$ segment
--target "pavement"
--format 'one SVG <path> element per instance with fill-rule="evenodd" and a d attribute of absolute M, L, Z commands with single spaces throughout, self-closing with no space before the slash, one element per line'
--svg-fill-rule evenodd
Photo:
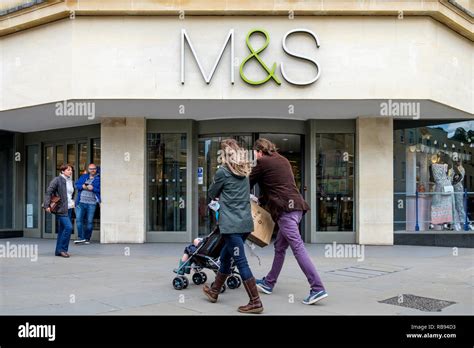
<path fill-rule="evenodd" d="M 186 289 L 178 291 L 172 288 L 173 272 L 186 244 L 179 243 L 111 244 L 70 245 L 69 251 L 72 256 L 68 259 L 54 256 L 55 241 L 46 239 L 13 238 L 0 240 L 0 315 L 205 315 L 241 315 L 235 309 L 240 305 L 247 304 L 248 298 L 242 285 L 239 289 L 227 289 L 215 304 L 208 302 L 202 292 L 202 286 L 193 284 L 189 275 L 190 285 Z M 288 249 L 286 260 L 277 285 L 271 295 L 261 294 L 265 310 L 263 315 L 474 315 L 474 249 L 414 246 L 365 246 L 357 259 L 348 250 L 334 249 L 334 245 L 306 244 L 307 249 L 312 258 L 325 285 L 329 297 L 314 305 L 305 305 L 300 302 L 309 293 L 309 286 L 292 253 Z M 263 277 L 270 268 L 273 255 L 273 246 L 254 249 L 261 262 L 246 249 L 250 267 L 256 277 Z M 34 253 L 21 258 L 12 251 L 20 245 L 26 246 Z M 208 284 L 215 278 L 212 272 L 207 270 Z"/>

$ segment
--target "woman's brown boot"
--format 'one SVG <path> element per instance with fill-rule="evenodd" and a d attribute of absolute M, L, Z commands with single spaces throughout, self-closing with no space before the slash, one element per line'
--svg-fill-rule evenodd
<path fill-rule="evenodd" d="M 221 289 L 225 281 L 229 275 L 228 274 L 224 274 L 220 272 L 217 272 L 215 280 L 211 287 L 208 287 L 206 284 L 203 288 L 203 291 L 211 302 L 214 303 L 216 302 L 221 291 Z"/>
<path fill-rule="evenodd" d="M 263 306 L 259 296 L 258 291 L 256 284 L 255 278 L 253 277 L 244 281 L 243 283 L 248 295 L 250 300 L 248 304 L 244 306 L 240 306 L 238 309 L 239 312 L 244 313 L 263 313 Z"/>

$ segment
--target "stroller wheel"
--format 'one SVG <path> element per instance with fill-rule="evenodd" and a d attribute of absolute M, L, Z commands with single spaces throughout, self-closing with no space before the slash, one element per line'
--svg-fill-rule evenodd
<path fill-rule="evenodd" d="M 184 287 L 184 280 L 180 277 L 178 276 L 173 279 L 172 284 L 175 290 L 182 290 Z"/>
<path fill-rule="evenodd" d="M 229 277 L 226 282 L 228 287 L 231 289 L 235 289 L 239 287 L 241 283 L 240 279 L 237 276 L 233 275 Z"/>
<path fill-rule="evenodd" d="M 221 289 L 220 293 L 224 293 L 226 289 L 226 287 L 224 284 Z M 211 284 L 211 289 L 213 287 L 214 283 L 213 281 Z"/>
<path fill-rule="evenodd" d="M 182 279 L 184 283 L 184 287 L 182 288 L 186 289 L 188 287 L 189 283 L 189 282 L 186 276 L 181 276 L 181 280 Z"/>
<path fill-rule="evenodd" d="M 203 280 L 202 273 L 200 272 L 197 273 L 194 273 L 192 277 L 192 279 L 195 285 L 199 285 L 205 282 Z"/>
<path fill-rule="evenodd" d="M 198 272 L 201 274 L 202 278 L 202 283 L 205 283 L 207 281 L 207 277 L 206 273 L 202 272 Z"/>

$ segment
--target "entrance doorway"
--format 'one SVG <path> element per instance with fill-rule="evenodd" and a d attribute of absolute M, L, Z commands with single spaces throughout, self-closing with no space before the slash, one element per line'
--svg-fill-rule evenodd
<path fill-rule="evenodd" d="M 252 150 L 254 141 L 259 138 L 266 138 L 276 144 L 280 154 L 284 156 L 290 161 L 297 186 L 304 196 L 304 189 L 303 146 L 304 143 L 302 135 L 298 134 L 270 133 L 242 133 L 240 134 L 200 135 L 198 139 L 198 234 L 201 236 L 209 234 L 215 223 L 215 219 L 210 212 L 207 205 L 209 202 L 207 191 L 218 168 L 218 152 L 220 148 L 220 142 L 227 138 L 232 138 L 236 140 L 243 149 Z M 304 229 L 301 225 L 300 231 Z"/>
<path fill-rule="evenodd" d="M 100 166 L 100 139 L 94 139 L 92 142 L 93 152 L 89 148 L 89 141 L 86 139 L 82 140 L 70 140 L 45 144 L 43 148 L 43 172 L 42 176 L 43 187 L 42 191 L 44 195 L 49 184 L 54 177 L 60 174 L 59 169 L 62 164 L 67 163 L 72 165 L 74 169 L 73 174 L 74 183 L 80 176 L 86 172 L 89 159 L 95 160 L 97 166 Z M 58 230 L 58 221 L 54 215 L 43 212 L 42 238 L 56 238 Z M 96 210 L 95 219 L 99 219 L 100 213 L 99 206 Z M 94 220 L 94 229 L 98 226 L 99 220 Z M 73 238 L 77 234 L 74 227 L 72 234 Z M 73 226 L 75 226 L 75 217 L 73 213 Z"/>

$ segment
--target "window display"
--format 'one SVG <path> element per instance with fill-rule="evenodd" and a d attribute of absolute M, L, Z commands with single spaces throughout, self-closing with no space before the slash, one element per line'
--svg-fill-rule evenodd
<path fill-rule="evenodd" d="M 472 185 L 474 174 L 474 120 L 447 124 L 432 125 L 416 128 L 395 130 L 394 161 L 395 196 L 394 219 L 395 230 L 418 231 L 474 231 L 474 226 L 471 222 L 474 218 L 474 189 Z M 406 145 L 402 140 L 402 134 L 410 134 L 411 141 Z"/>

